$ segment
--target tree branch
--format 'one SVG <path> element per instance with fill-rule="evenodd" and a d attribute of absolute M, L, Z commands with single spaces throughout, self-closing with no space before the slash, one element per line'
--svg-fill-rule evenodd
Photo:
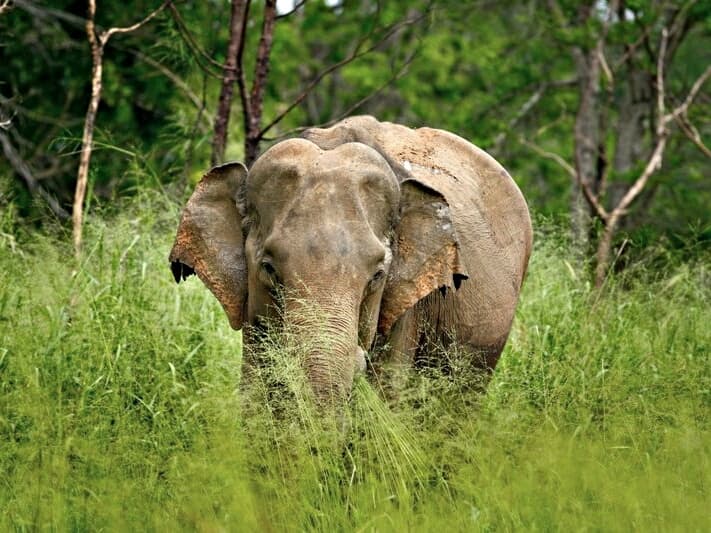
<path fill-rule="evenodd" d="M 140 21 L 130 26 L 124 27 L 113 27 L 101 34 L 100 39 L 103 46 L 112 35 L 132 32 L 140 28 L 150 21 L 171 3 L 171 0 L 165 0 L 160 6 Z"/>
<path fill-rule="evenodd" d="M 505 130 L 500 132 L 495 138 L 490 151 L 495 154 L 498 153 L 510 130 L 514 128 L 517 123 L 538 103 L 548 88 L 549 84 L 543 83 L 538 88 L 524 103 L 516 113 L 513 118 L 510 119 Z"/>
<path fill-rule="evenodd" d="M 633 184 L 613 211 L 612 216 L 618 212 L 624 212 L 640 193 L 653 173 L 661 168 L 664 152 L 669 134 L 668 124 L 677 118 L 685 115 L 705 81 L 711 76 L 711 65 L 700 75 L 694 83 L 683 103 L 668 114 L 662 114 L 665 107 L 664 100 L 665 89 L 664 84 L 664 62 L 668 32 L 665 27 L 662 32 L 662 38 L 658 60 L 657 75 L 657 108 L 660 113 L 657 126 L 657 139 L 655 147 L 642 173 Z"/>
<path fill-rule="evenodd" d="M 557 163 L 562 168 L 580 185 L 586 199 L 601 220 L 606 221 L 609 215 L 597 198 L 586 183 L 582 181 L 579 174 L 573 166 L 568 163 L 565 159 L 558 154 L 546 150 L 534 143 L 520 136 L 521 142 L 543 157 L 550 159 Z"/>
<path fill-rule="evenodd" d="M 596 286 L 600 287 L 605 277 L 613 236 L 617 225 L 624 216 L 630 206 L 643 190 L 652 175 L 661 167 L 670 132 L 669 125 L 674 119 L 683 119 L 704 83 L 711 75 L 711 65 L 697 78 L 683 102 L 669 113 L 665 113 L 665 88 L 664 71 L 669 34 L 666 27 L 662 29 L 662 35 L 657 58 L 656 86 L 657 92 L 657 122 L 655 130 L 656 139 L 654 148 L 642 172 L 611 212 L 606 222 L 606 226 L 599 244 L 597 252 L 596 279 Z"/>
<path fill-rule="evenodd" d="M 696 80 L 682 104 L 673 111 L 667 121 L 667 123 L 679 116 L 686 115 L 689 108 L 697 96 L 702 86 L 711 76 L 711 63 L 706 69 Z"/>
<path fill-rule="evenodd" d="M 0 131 L 0 144 L 2 144 L 4 155 L 11 164 L 16 173 L 22 177 L 31 193 L 36 193 L 44 199 L 54 214 L 62 220 L 66 220 L 70 218 L 69 214 L 59 203 L 56 198 L 40 185 L 30 169 L 28 164 L 24 161 L 12 144 L 9 138 L 5 133 Z"/>
<path fill-rule="evenodd" d="M 642 33 L 634 43 L 625 46 L 625 52 L 614 64 L 611 71 L 615 72 L 630 59 L 635 53 L 638 47 L 647 39 L 651 26 L 648 26 L 643 29 Z"/>
<path fill-rule="evenodd" d="M 157 70 L 167 78 L 174 83 L 175 86 L 184 92 L 187 98 L 194 104 L 197 109 L 202 109 L 202 104 L 201 99 L 193 92 L 185 81 L 167 67 L 158 61 L 150 57 L 135 49 L 124 49 L 128 52 L 135 56 L 139 59 Z M 212 128 L 212 122 L 210 118 L 206 116 L 205 118 L 208 122 L 208 126 Z"/>
<path fill-rule="evenodd" d="M 0 4 L 0 16 L 9 11 L 14 7 L 14 3 L 13 0 L 3 0 Z"/>
<path fill-rule="evenodd" d="M 283 139 L 289 136 L 306 130 L 312 128 L 325 128 L 329 127 L 350 115 L 365 103 L 383 91 L 387 87 L 402 77 L 407 72 L 407 68 L 413 61 L 417 54 L 413 52 L 405 61 L 396 74 L 391 77 L 374 91 L 357 101 L 336 117 L 324 123 L 294 128 L 272 138 L 263 137 L 263 140 L 271 141 L 275 141 Z"/>
<path fill-rule="evenodd" d="M 292 9 L 288 12 L 277 16 L 275 20 L 279 20 L 290 16 L 296 12 L 303 6 L 305 5 L 307 0 L 302 0 L 298 2 L 297 2 Z"/>
<path fill-rule="evenodd" d="M 665 98 L 664 75 L 665 58 L 668 40 L 668 32 L 666 26 L 662 30 L 662 34 L 657 61 L 656 83 L 657 103 L 657 120 L 656 135 L 659 136 L 663 134 L 666 126 L 664 119 L 665 111 Z"/>
<path fill-rule="evenodd" d="M 689 120 L 685 114 L 682 114 L 676 117 L 677 122 L 683 132 L 699 149 L 703 154 L 710 158 L 711 158 L 711 150 L 704 144 L 699 132 Z"/>
<path fill-rule="evenodd" d="M 385 42 L 396 32 L 403 27 L 416 24 L 424 18 L 428 11 L 426 9 L 424 13 L 412 19 L 406 19 L 394 24 L 386 31 L 385 35 L 369 48 L 362 50 L 363 45 L 372 33 L 372 31 L 359 41 L 352 53 L 342 60 L 326 68 L 310 81 L 298 97 L 281 112 L 270 122 L 260 130 L 259 136 L 263 136 L 304 100 L 309 93 L 317 86 L 324 77 L 363 56 L 373 51 Z"/>
<path fill-rule="evenodd" d="M 88 0 L 88 15 L 86 21 L 86 34 L 90 44 L 92 64 L 91 89 L 91 95 L 85 118 L 82 139 L 72 213 L 73 241 L 76 257 L 80 258 L 82 238 L 83 212 L 91 157 L 93 146 L 93 133 L 102 90 L 103 54 L 106 43 L 113 34 L 125 33 L 138 29 L 153 18 L 168 5 L 171 4 L 171 0 L 166 0 L 155 10 L 146 17 L 132 26 L 121 28 L 111 28 L 103 32 L 97 37 L 95 25 L 96 0 Z"/>
<path fill-rule="evenodd" d="M 216 61 L 200 47 L 193 37 L 177 8 L 171 1 L 168 6 L 173 18 L 177 25 L 180 33 L 195 57 L 198 66 L 207 74 L 212 77 L 220 79 L 221 75 L 211 70 L 210 67 L 216 67 L 222 71 L 226 66 Z M 201 63 L 201 59 L 207 62 L 208 67 Z"/>

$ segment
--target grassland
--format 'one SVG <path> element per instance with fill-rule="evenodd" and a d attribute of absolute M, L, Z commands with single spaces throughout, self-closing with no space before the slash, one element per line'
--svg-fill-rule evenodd
<path fill-rule="evenodd" d="M 711 255 L 697 250 L 683 263 L 660 246 L 595 292 L 554 228 L 539 222 L 536 246 L 512 336 L 486 396 L 477 397 L 466 391 L 466 371 L 445 378 L 433 372 L 414 376 L 397 407 L 386 407 L 368 382 L 357 382 L 347 416 L 348 432 L 335 431 L 292 393 L 279 415 L 258 397 L 239 397 L 241 336 L 231 330 L 218 304 L 196 279 L 176 288 L 165 263 L 179 208 L 161 195 L 146 193 L 108 213 L 95 213 L 88 221 L 85 259 L 77 266 L 63 231 L 18 234 L 10 212 L 0 215 L 0 530 L 399 531 L 711 531 L 711 367 Z"/>

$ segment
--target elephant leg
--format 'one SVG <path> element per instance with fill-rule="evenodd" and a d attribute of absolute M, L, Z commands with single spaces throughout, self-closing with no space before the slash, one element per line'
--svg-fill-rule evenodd
<path fill-rule="evenodd" d="M 506 332 L 491 340 L 482 332 L 489 332 L 492 328 L 486 321 L 488 317 L 479 317 L 471 300 L 465 292 L 443 294 L 437 291 L 427 296 L 415 306 L 416 319 L 422 332 L 420 343 L 415 359 L 415 366 L 434 368 L 451 377 L 456 378 L 468 389 L 484 391 L 490 379 L 507 339 L 509 327 L 505 328 Z"/>
<path fill-rule="evenodd" d="M 409 371 L 413 368 L 416 355 L 418 351 L 421 338 L 421 333 L 416 309 L 410 309 L 400 317 L 393 327 L 381 352 L 371 366 L 374 381 L 383 392 L 384 396 L 392 402 L 397 402 L 407 383 Z"/>

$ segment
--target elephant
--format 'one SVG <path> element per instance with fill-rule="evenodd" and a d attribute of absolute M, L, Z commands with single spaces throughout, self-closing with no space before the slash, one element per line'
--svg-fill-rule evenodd
<path fill-rule="evenodd" d="M 349 117 L 330 127 L 306 129 L 300 137 L 283 140 L 268 148 L 248 170 L 238 161 L 214 167 L 202 177 L 184 208 L 169 259 L 176 283 L 195 272 L 220 302 L 232 328 L 250 331 L 268 318 L 277 318 L 281 307 L 297 317 L 307 302 L 324 314 L 329 341 L 312 347 L 302 362 L 306 378 L 319 405 L 349 397 L 355 375 L 366 368 L 366 352 L 378 354 L 368 367 L 408 366 L 431 354 L 435 343 L 455 344 L 471 356 L 471 365 L 487 376 L 494 370 L 509 334 L 532 247 L 532 226 L 525 198 L 508 173 L 492 156 L 455 134 L 426 127 L 415 129 L 365 116 Z M 259 342 L 259 336 L 244 335 L 246 347 Z M 287 289 L 295 298 L 279 299 L 277 289 Z"/>

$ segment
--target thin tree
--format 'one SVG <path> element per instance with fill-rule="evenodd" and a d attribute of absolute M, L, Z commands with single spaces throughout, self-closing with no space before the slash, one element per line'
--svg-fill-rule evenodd
<path fill-rule="evenodd" d="M 221 88 L 217 111 L 215 117 L 211 160 L 212 166 L 223 162 L 226 143 L 234 86 L 236 81 L 240 79 L 240 89 L 244 86 L 242 66 L 242 55 L 244 47 L 245 26 L 248 18 L 249 0 L 232 0 L 228 46 L 226 59 L 223 69 Z"/>
<path fill-rule="evenodd" d="M 101 97 L 103 69 L 103 55 L 106 44 L 113 35 L 132 32 L 142 27 L 159 13 L 169 4 L 170 0 L 164 1 L 160 6 L 139 22 L 127 27 L 114 27 L 98 33 L 95 25 L 96 5 L 96 0 L 88 0 L 88 14 L 86 22 L 86 30 L 91 51 L 92 62 L 91 95 L 85 118 L 73 206 L 72 214 L 73 236 L 73 243 L 76 257 L 80 258 L 82 242 L 83 210 L 93 145 L 93 135 L 97 113 Z"/>
<path fill-rule="evenodd" d="M 595 286 L 601 287 L 608 273 L 614 237 L 635 203 L 642 197 L 652 175 L 661 168 L 673 121 L 677 122 L 682 132 L 706 155 L 711 157 L 711 150 L 704 144 L 698 131 L 688 119 L 688 111 L 704 84 L 711 75 L 711 66 L 707 67 L 694 82 L 682 102 L 670 112 L 666 111 L 666 68 L 693 22 L 687 17 L 694 0 L 675 10 L 666 10 L 647 27 L 643 28 L 639 39 L 624 44 L 624 51 L 614 62 L 608 63 L 607 56 L 610 52 L 606 38 L 614 16 L 623 21 L 626 7 L 625 2 L 612 0 L 595 43 L 586 50 L 574 46 L 573 53 L 579 77 L 579 105 L 574 127 L 574 159 L 571 164 L 558 154 L 546 151 L 528 140 L 522 139 L 524 143 L 541 155 L 557 162 L 571 176 L 573 203 L 572 217 L 575 236 L 579 237 L 583 228 L 577 226 L 585 219 L 576 215 L 589 213 L 602 223 L 602 231 L 595 245 Z M 615 140 L 614 172 L 630 173 L 638 161 L 643 164 L 643 169 L 629 186 L 616 182 L 614 194 L 610 194 L 608 181 L 609 167 L 606 140 Z M 641 47 L 652 59 L 657 71 L 651 76 L 633 60 Z M 579 23 L 583 25 L 599 6 L 596 0 L 579 7 Z M 567 25 L 560 8 L 555 0 L 548 1 L 557 24 Z M 652 123 L 650 147 L 645 147 L 644 118 Z M 650 42 L 650 36 L 661 24 L 662 30 L 658 47 Z M 608 130 L 608 114 L 617 114 L 616 130 Z M 650 97 L 639 98 L 640 86 L 646 82 L 649 86 L 642 92 Z M 604 79 L 607 94 L 602 94 L 601 86 Z M 618 78 L 625 78 L 626 86 L 620 86 Z M 647 152 L 648 156 L 642 160 L 638 154 Z M 617 71 L 625 65 L 627 72 Z M 582 209 L 577 199 L 584 201 Z M 624 97 L 615 97 L 616 92 Z"/>
<path fill-rule="evenodd" d="M 657 119 L 654 131 L 654 146 L 642 172 L 610 211 L 605 210 L 598 198 L 588 190 L 585 196 L 605 225 L 597 247 L 595 279 L 596 286 L 601 287 L 607 273 L 613 238 L 620 222 L 626 215 L 633 202 L 638 198 L 648 182 L 650 177 L 661 168 L 670 133 L 670 125 L 676 121 L 683 125 L 681 129 L 707 156 L 711 157 L 711 151 L 703 144 L 698 133 L 688 119 L 688 111 L 703 85 L 711 76 L 711 65 L 707 66 L 703 73 L 696 79 L 682 103 L 669 112 L 666 112 L 665 91 L 665 65 L 669 35 L 668 29 L 663 27 L 657 62 L 656 84 L 657 102 L 656 115 Z"/>
<path fill-rule="evenodd" d="M 224 65 L 217 64 L 199 48 L 183 22 L 175 5 L 170 7 L 186 42 L 195 53 L 201 67 L 211 73 L 214 66 L 222 67 L 221 89 L 214 126 L 211 161 L 213 165 L 223 162 L 228 132 L 229 120 L 233 95 L 233 84 L 237 84 L 243 116 L 245 162 L 249 167 L 258 157 L 260 144 L 267 134 L 304 100 L 320 83 L 324 78 L 348 64 L 379 48 L 404 27 L 416 24 L 424 19 L 431 9 L 431 4 L 427 4 L 422 13 L 407 17 L 385 28 L 373 44 L 367 46 L 368 41 L 372 39 L 376 31 L 376 26 L 358 41 L 351 52 L 343 59 L 327 67 L 315 75 L 298 96 L 270 121 L 263 126 L 263 105 L 270 64 L 270 58 L 276 22 L 291 15 L 303 7 L 306 2 L 298 2 L 290 12 L 281 15 L 277 14 L 276 0 L 266 0 L 264 10 L 251 87 L 248 87 L 243 64 L 243 55 L 248 28 L 250 0 L 232 0 L 227 57 Z M 399 78 L 413 58 L 414 54 L 407 58 L 399 72 L 390 78 L 389 83 Z M 357 104 L 362 104 L 367 98 Z"/>

